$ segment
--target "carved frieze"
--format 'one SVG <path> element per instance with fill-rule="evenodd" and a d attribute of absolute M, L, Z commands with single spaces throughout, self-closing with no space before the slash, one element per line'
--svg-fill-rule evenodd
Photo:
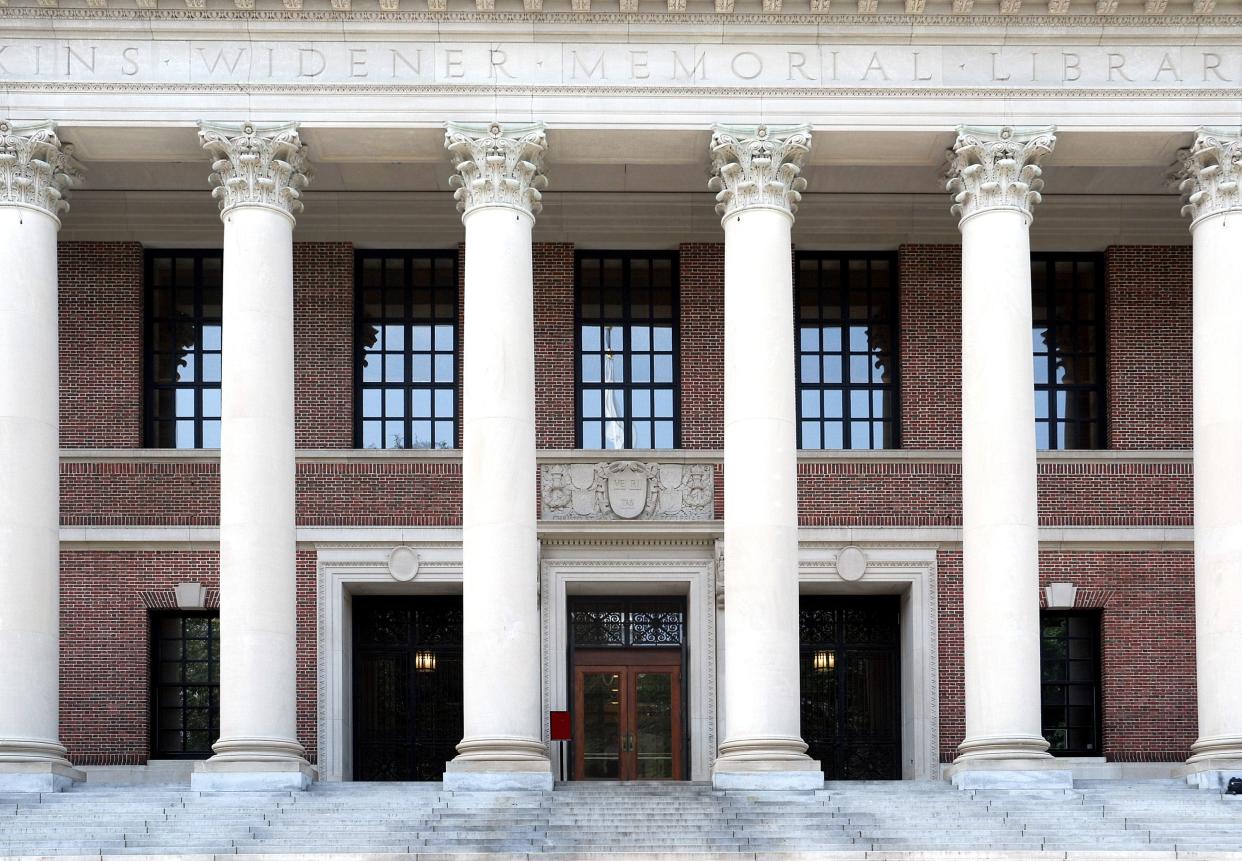
<path fill-rule="evenodd" d="M 1184 197 L 1183 215 L 1192 217 L 1192 223 L 1214 214 L 1242 211 L 1242 194 L 1239 189 L 1239 183 L 1242 179 L 1242 138 L 1200 129 L 1191 148 L 1179 152 L 1179 163 L 1174 170 Z"/>
<path fill-rule="evenodd" d="M 548 184 L 542 169 L 542 161 L 547 145 L 543 123 L 517 126 L 503 126 L 499 123 L 484 125 L 448 123 L 446 130 L 445 145 L 450 152 L 455 173 L 450 179 L 458 209 L 463 215 L 479 206 L 506 206 L 521 210 L 533 216 L 541 211 L 541 190 Z"/>
<path fill-rule="evenodd" d="M 763 126 L 748 128 L 718 126 L 714 130 L 711 142 L 713 173 L 708 189 L 717 192 L 716 212 L 725 218 L 738 211 L 752 207 L 766 207 L 782 209 L 793 215 L 807 182 L 800 176 L 802 163 L 811 149 L 811 134 L 809 125 L 782 128 Z"/>
<path fill-rule="evenodd" d="M 41 210 L 57 218 L 70 208 L 65 196 L 70 187 L 80 182 L 83 170 L 74 159 L 72 146 L 61 143 L 51 122 L 23 123 L 0 120 L 0 204 L 27 206 Z"/>
<path fill-rule="evenodd" d="M 261 206 L 279 210 L 291 218 L 302 210 L 301 192 L 308 184 L 311 176 L 305 148 L 300 139 L 297 124 L 262 125 L 251 123 L 233 125 L 201 123 L 199 134 L 201 144 L 214 158 L 210 180 L 222 214 L 237 206 Z"/>
<path fill-rule="evenodd" d="M 714 467 L 709 464 L 660 463 L 631 461 L 611 461 L 596 463 L 570 463 L 546 464 L 541 467 L 542 517 L 548 520 L 707 520 L 714 518 Z"/>
<path fill-rule="evenodd" d="M 958 136 L 954 146 L 947 154 L 947 190 L 955 196 L 951 211 L 963 220 L 979 212 L 997 209 L 1017 210 L 1030 217 L 1036 204 L 1041 203 L 1042 171 L 1039 162 L 1053 151 L 1055 144 L 1055 129 L 1051 127 L 1032 130 L 1021 130 L 1005 127 L 998 131 L 975 129 L 963 126 L 958 128 Z"/>

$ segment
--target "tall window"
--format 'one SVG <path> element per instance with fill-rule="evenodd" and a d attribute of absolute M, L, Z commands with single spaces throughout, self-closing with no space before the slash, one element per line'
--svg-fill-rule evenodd
<path fill-rule="evenodd" d="M 1033 338 L 1037 447 L 1041 449 L 1089 449 L 1105 447 L 1104 396 L 1104 267 L 1102 254 L 1036 254 L 1032 256 L 1033 313 Z"/>
<path fill-rule="evenodd" d="M 145 405 L 146 445 L 163 448 L 219 448 L 220 436 L 222 256 L 220 251 L 148 251 L 146 257 L 146 332 L 145 377 L 148 385 Z"/>
<path fill-rule="evenodd" d="M 361 448 L 453 448 L 456 444 L 457 413 L 456 352 L 458 313 L 457 256 L 455 252 L 362 252 L 356 257 L 356 355 L 355 442 Z"/>
<path fill-rule="evenodd" d="M 151 621 L 152 641 L 152 758 L 197 758 L 211 756 L 211 746 L 219 736 L 219 657 L 220 631 L 218 613 L 214 611 L 176 611 L 153 614 Z"/>
<path fill-rule="evenodd" d="M 589 449 L 667 449 L 679 447 L 678 398 L 678 256 L 674 253 L 581 252 L 577 255 L 579 447 Z"/>
<path fill-rule="evenodd" d="M 880 449 L 897 447 L 896 358 L 897 295 L 896 256 L 889 253 L 799 253 L 797 257 L 797 296 L 799 448 L 807 449 Z"/>
<path fill-rule="evenodd" d="M 1100 693 L 1100 621 L 1098 613 L 1090 611 L 1047 611 L 1041 612 L 1042 731 L 1052 754 L 1099 756 L 1101 749 Z"/>

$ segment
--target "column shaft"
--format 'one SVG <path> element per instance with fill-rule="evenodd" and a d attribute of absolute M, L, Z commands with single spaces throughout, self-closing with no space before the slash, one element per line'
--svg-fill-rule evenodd
<path fill-rule="evenodd" d="M 57 234 L 60 224 L 54 199 L 19 199 L 3 175 L 13 162 L 0 163 L 0 334 L 0 791 L 54 791 L 84 777 L 70 766 L 59 740 L 59 411 Z M 50 124 L 21 132 L 0 121 L 0 155 L 14 156 L 30 167 L 31 156 L 52 161 L 61 153 Z"/>

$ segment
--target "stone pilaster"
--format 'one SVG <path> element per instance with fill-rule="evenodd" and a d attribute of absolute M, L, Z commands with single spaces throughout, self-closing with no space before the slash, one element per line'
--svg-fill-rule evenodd
<path fill-rule="evenodd" d="M 50 792 L 65 788 L 85 776 L 71 767 L 59 738 L 59 405 L 57 256 L 58 217 L 69 209 L 64 194 L 81 176 L 68 145 L 61 144 L 52 123 L 20 123 L 0 119 L 0 291 L 0 791 Z"/>
<path fill-rule="evenodd" d="M 1178 172 L 1185 198 L 1182 214 L 1190 216 L 1193 247 L 1193 381 L 1196 644 L 1199 735 L 1187 764 L 1188 779 L 1205 789 L 1223 788 L 1230 777 L 1242 777 L 1242 605 L 1242 421 L 1242 395 L 1237 388 L 1236 369 L 1242 365 L 1242 292 L 1238 281 L 1242 265 L 1242 137 L 1199 130 L 1192 147 L 1182 153 Z"/>
<path fill-rule="evenodd" d="M 305 789 L 314 777 L 296 731 L 296 569 L 292 230 L 309 174 L 296 125 L 263 126 L 248 123 L 236 126 L 202 125 L 199 139 L 214 159 L 211 178 L 224 226 L 223 287 L 223 352 L 220 490 L 221 737 L 213 746 L 214 756 L 196 767 L 191 786 L 205 790 Z"/>
<path fill-rule="evenodd" d="M 471 790 L 552 789 L 552 777 L 542 719 L 536 514 L 529 486 L 536 469 L 532 246 L 531 233 L 546 180 L 540 168 L 546 144 L 542 125 L 504 126 L 494 123 L 483 126 L 449 124 L 445 140 L 455 171 L 450 180 L 466 232 L 464 369 L 463 378 L 463 737 L 444 775 L 445 787 Z"/>
<path fill-rule="evenodd" d="M 709 188 L 715 190 L 725 235 L 725 378 L 724 465 L 726 506 L 723 553 L 729 561 L 727 596 L 724 607 L 724 736 L 713 769 L 713 785 L 728 789 L 807 789 L 823 786 L 821 765 L 808 757 L 800 732 L 798 612 L 798 543 L 793 315 L 791 226 L 805 182 L 798 174 L 812 143 L 809 126 L 778 129 L 761 126 L 749 129 L 716 127 L 712 140 L 713 175 Z"/>
<path fill-rule="evenodd" d="M 961 129 L 949 155 L 947 188 L 954 196 L 953 213 L 959 216 L 962 236 L 962 392 L 963 580 L 966 734 L 950 773 L 955 784 L 963 788 L 1073 785 L 1070 772 L 1057 768 L 1041 732 L 1041 713 L 1035 421 L 1033 403 L 1034 380 L 1030 346 L 1032 311 L 1029 228 L 1042 186 L 1040 161 L 1051 153 L 1056 142 L 1052 128 L 1029 131 Z"/>

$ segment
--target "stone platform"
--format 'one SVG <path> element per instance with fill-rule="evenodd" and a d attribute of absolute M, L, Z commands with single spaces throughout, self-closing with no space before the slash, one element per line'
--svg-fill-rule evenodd
<path fill-rule="evenodd" d="M 306 857 L 344 861 L 450 858 L 521 859 L 711 859 L 855 859 L 862 861 L 934 859 L 1093 859 L 1097 860 L 1242 859 L 1242 798 L 1193 789 L 1173 781 L 1080 781 L 1073 789 L 1056 791 L 959 791 L 942 782 L 831 783 L 819 791 L 752 793 L 714 790 L 703 784 L 561 784 L 552 792 L 470 793 L 445 791 L 439 783 L 319 783 L 306 793 L 206 793 L 175 787 L 80 788 L 41 796 L 0 795 L 0 858 L 104 858 L 112 856 L 187 859 Z"/>

